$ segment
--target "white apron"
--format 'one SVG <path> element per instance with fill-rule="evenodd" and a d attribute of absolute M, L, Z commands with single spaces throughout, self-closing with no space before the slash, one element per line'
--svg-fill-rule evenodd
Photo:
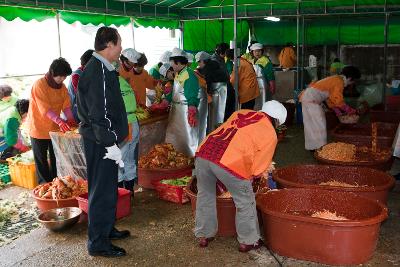
<path fill-rule="evenodd" d="M 198 98 L 199 96 L 198 116 L 199 120 L 198 121 L 198 125 L 199 133 L 198 140 L 199 138 L 198 144 L 200 144 L 205 138 L 207 134 L 206 132 L 207 130 L 207 125 L 208 107 L 207 94 L 204 89 L 200 88 L 199 91 Z"/>
<path fill-rule="evenodd" d="M 261 66 L 257 65 L 253 65 L 257 78 L 258 86 L 259 86 L 260 94 L 255 100 L 255 104 L 254 109 L 256 111 L 261 110 L 263 105 L 267 100 L 266 97 L 266 93 L 268 89 L 268 86 L 266 81 L 263 75 Z"/>
<path fill-rule="evenodd" d="M 393 156 L 400 158 L 400 122 L 399 124 L 394 141 L 393 146 Z"/>
<path fill-rule="evenodd" d="M 326 100 L 329 96 L 329 92 L 325 92 L 312 88 L 307 88 L 303 94 L 301 98 L 303 119 L 305 140 L 305 150 L 314 150 L 319 148 L 326 144 L 327 144 L 327 137 L 326 120 L 325 113 L 321 105 L 322 102 Z"/>
<path fill-rule="evenodd" d="M 199 129 L 198 125 L 195 127 L 190 127 L 188 120 L 188 107 L 187 100 L 184 94 L 184 89 L 182 85 L 175 79 L 173 89 L 173 93 L 171 107 L 168 124 L 166 131 L 166 136 L 165 141 L 174 145 L 175 149 L 179 152 L 181 152 L 189 156 L 193 157 L 197 149 L 199 140 Z"/>
<path fill-rule="evenodd" d="M 225 83 L 219 82 L 217 83 L 212 83 L 211 88 L 212 96 L 211 94 L 212 100 L 212 101 L 210 105 L 209 120 L 208 125 L 208 132 L 211 132 L 215 130 L 218 126 L 224 122 L 225 111 L 227 95 L 227 84 Z"/>

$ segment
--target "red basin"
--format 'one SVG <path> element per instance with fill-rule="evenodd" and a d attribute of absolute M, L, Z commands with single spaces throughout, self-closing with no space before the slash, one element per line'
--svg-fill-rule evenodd
<path fill-rule="evenodd" d="M 388 155 L 387 158 L 382 159 L 378 160 L 373 160 L 373 159 L 366 161 L 356 161 L 348 162 L 331 160 L 323 158 L 318 155 L 318 151 L 314 151 L 314 156 L 319 163 L 324 164 L 330 165 L 349 166 L 353 166 L 366 167 L 384 171 L 387 171 L 391 169 L 394 160 L 391 154 Z"/>
<path fill-rule="evenodd" d="M 371 129 L 371 124 L 340 124 L 333 130 L 332 134 L 333 140 L 337 142 L 341 142 L 353 144 L 357 146 L 366 146 L 370 147 L 372 142 Z M 398 124 L 377 122 L 377 131 L 378 129 L 377 138 L 377 146 L 384 148 L 391 148 L 396 132 Z"/>
<path fill-rule="evenodd" d="M 294 165 L 278 169 L 273 172 L 273 178 L 278 184 L 278 188 L 303 188 L 320 189 L 347 192 L 352 192 L 358 195 L 367 197 L 372 199 L 377 200 L 386 205 L 389 190 L 393 188 L 395 181 L 393 177 L 385 172 L 369 168 L 359 167 L 352 167 L 321 165 Z M 319 183 L 331 181 L 333 180 L 350 184 L 357 184 L 359 187 L 346 187 L 323 185 Z"/>
<path fill-rule="evenodd" d="M 236 212 L 236 208 L 232 199 L 233 198 L 217 198 L 216 204 L 217 208 L 218 229 L 217 236 L 236 236 L 235 218 Z M 195 217 L 197 194 L 197 187 L 196 185 L 197 181 L 194 177 L 185 189 L 186 194 L 190 198 L 192 209 L 193 214 Z"/>
<path fill-rule="evenodd" d="M 379 202 L 347 192 L 338 192 L 326 190 L 310 189 L 283 189 L 270 191 L 257 197 L 257 205 L 262 213 L 264 235 L 267 246 L 280 255 L 304 260 L 333 265 L 353 265 L 365 263 L 371 258 L 376 247 L 381 222 L 387 218 L 387 209 Z M 313 213 L 324 209 L 334 212 L 349 219 L 345 221 L 335 221 L 311 217 Z"/>

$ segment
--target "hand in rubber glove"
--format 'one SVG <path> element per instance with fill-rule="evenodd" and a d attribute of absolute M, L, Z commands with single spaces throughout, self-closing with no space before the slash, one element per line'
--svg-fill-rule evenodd
<path fill-rule="evenodd" d="M 21 139 L 18 139 L 17 143 L 14 146 L 14 148 L 18 149 L 21 152 L 25 152 L 29 150 L 30 149 L 29 147 L 24 145 Z"/>
<path fill-rule="evenodd" d="M 71 107 L 67 107 L 67 108 L 63 110 L 63 112 L 65 115 L 66 116 L 68 125 L 72 127 L 76 127 L 77 126 L 77 122 L 76 122 L 72 112 Z"/>
<path fill-rule="evenodd" d="M 47 117 L 59 126 L 61 131 L 64 132 L 70 131 L 71 129 L 67 122 L 66 122 L 59 117 L 53 110 L 49 109 L 47 113 L 46 114 Z"/>
<path fill-rule="evenodd" d="M 60 129 L 63 133 L 70 131 L 71 131 L 71 128 L 68 123 L 61 119 L 62 120 L 57 123 Z"/>
<path fill-rule="evenodd" d="M 333 110 L 335 113 L 337 117 L 339 117 L 343 115 L 344 115 L 341 110 L 340 108 L 333 108 Z"/>
<path fill-rule="evenodd" d="M 124 163 L 122 160 L 122 155 L 121 151 L 118 146 L 114 144 L 114 145 L 110 147 L 106 147 L 107 152 L 103 158 L 104 159 L 108 159 L 113 160 L 118 164 L 120 168 L 122 168 L 124 167 Z"/>
<path fill-rule="evenodd" d="M 169 94 L 172 90 L 172 88 L 170 84 L 169 83 L 165 85 L 164 90 L 163 90 L 165 95 Z"/>
<path fill-rule="evenodd" d="M 355 114 L 356 112 L 356 110 L 352 108 L 346 104 L 344 105 L 339 109 L 343 110 L 346 114 L 352 115 L 350 114 Z"/>
<path fill-rule="evenodd" d="M 163 110 L 167 108 L 168 108 L 169 104 L 169 102 L 165 99 L 163 99 L 161 103 L 157 104 L 153 104 L 150 106 L 150 110 L 152 111 L 159 110 Z"/>
<path fill-rule="evenodd" d="M 191 127 L 195 127 L 197 124 L 197 108 L 193 106 L 189 106 L 188 111 L 188 122 Z"/>
<path fill-rule="evenodd" d="M 275 94 L 276 90 L 276 85 L 275 80 L 271 80 L 270 82 L 269 80 L 269 89 L 272 95 Z"/>

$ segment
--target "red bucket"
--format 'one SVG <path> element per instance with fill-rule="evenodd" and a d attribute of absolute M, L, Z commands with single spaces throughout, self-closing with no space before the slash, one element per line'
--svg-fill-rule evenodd
<path fill-rule="evenodd" d="M 121 219 L 121 218 L 129 216 L 131 213 L 131 206 L 130 197 L 131 193 L 130 191 L 123 188 L 118 188 L 118 196 L 116 214 L 116 219 Z M 87 214 L 88 212 L 88 192 L 77 197 L 76 198 L 77 201 L 80 209 Z"/>

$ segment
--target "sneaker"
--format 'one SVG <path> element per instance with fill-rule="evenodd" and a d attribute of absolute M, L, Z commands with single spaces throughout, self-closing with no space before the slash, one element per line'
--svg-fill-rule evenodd
<path fill-rule="evenodd" d="M 264 245 L 263 241 L 260 239 L 254 244 L 250 245 L 244 244 L 240 244 L 239 247 L 239 251 L 242 252 L 247 252 L 251 250 L 255 250 L 259 248 Z"/>

